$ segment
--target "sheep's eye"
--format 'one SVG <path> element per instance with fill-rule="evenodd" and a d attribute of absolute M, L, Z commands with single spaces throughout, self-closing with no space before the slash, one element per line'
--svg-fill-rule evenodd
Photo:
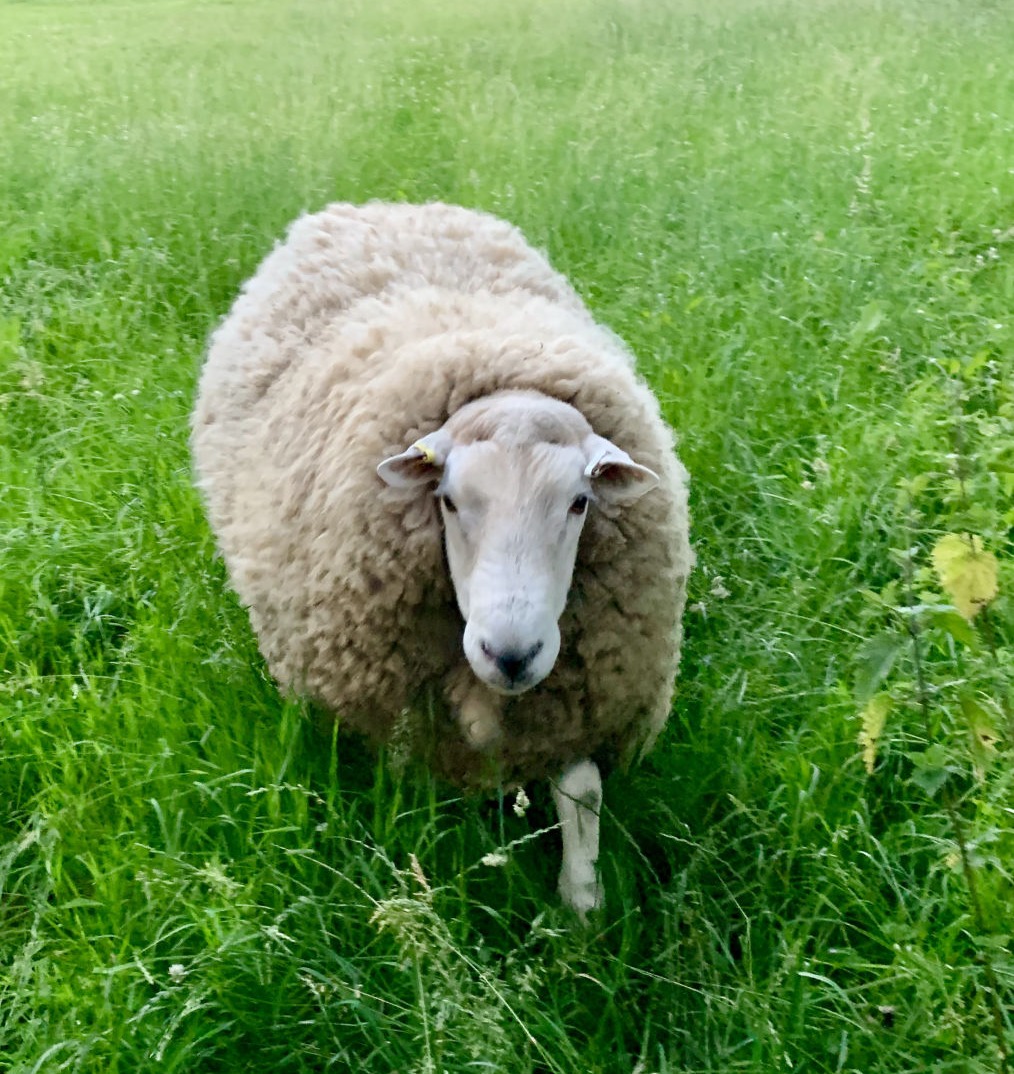
<path fill-rule="evenodd" d="M 452 499 L 449 496 L 443 495 L 439 497 L 444 508 L 448 513 L 453 514 L 457 513 L 457 508 Z"/>
<path fill-rule="evenodd" d="M 584 513 L 588 504 L 588 497 L 584 495 L 580 495 L 574 499 L 569 509 L 570 513 L 578 516 Z"/>

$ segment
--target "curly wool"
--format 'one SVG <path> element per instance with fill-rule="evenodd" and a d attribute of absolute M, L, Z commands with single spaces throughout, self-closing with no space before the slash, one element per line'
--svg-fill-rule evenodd
<path fill-rule="evenodd" d="M 569 284 L 511 226 L 488 215 L 442 204 L 416 206 L 373 203 L 363 206 L 337 204 L 299 219 L 250 280 L 211 342 L 193 420 L 192 442 L 198 477 L 233 586 L 246 606 L 269 670 L 282 686 L 317 699 L 349 727 L 380 743 L 396 738 L 445 777 L 461 785 L 488 785 L 555 774 L 575 759 L 594 755 L 626 758 L 652 742 L 668 716 L 678 662 L 686 577 L 690 568 L 685 470 L 674 455 L 672 434 L 619 339 L 593 320 Z M 506 704 L 503 737 L 492 757 L 468 746 L 451 711 L 454 695 L 475 678 L 461 651 L 462 622 L 445 564 L 439 515 L 431 493 L 390 489 L 375 475 L 378 462 L 439 427 L 463 404 L 502 389 L 534 389 L 574 405 L 595 429 L 661 476 L 660 487 L 609 518 L 599 509 L 588 517 L 561 626 L 563 645 L 555 668 L 541 684 Z"/>

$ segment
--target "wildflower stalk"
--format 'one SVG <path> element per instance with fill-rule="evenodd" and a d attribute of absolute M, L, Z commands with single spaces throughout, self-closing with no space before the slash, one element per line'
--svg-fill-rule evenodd
<path fill-rule="evenodd" d="M 979 892 L 976 870 L 971 857 L 964 818 L 961 814 L 953 787 L 948 781 L 942 787 L 942 800 L 958 849 L 962 872 L 968 891 L 974 924 L 979 937 L 988 932 Z M 979 947 L 978 954 L 986 981 L 994 1032 L 997 1040 L 1001 1074 L 1011 1074 L 1010 1055 L 1006 1039 L 1003 1008 L 1000 996 L 1000 986 L 989 950 Z M 932 741 L 933 735 L 931 703 L 924 671 L 921 634 L 917 615 L 908 613 L 904 617 L 911 644 L 915 674 L 917 699 L 923 719 L 927 741 Z M 914 577 L 911 550 L 914 537 L 911 525 L 912 504 L 909 500 L 908 523 L 906 530 L 906 554 L 902 557 L 903 564 L 906 607 L 911 611 L 917 604 L 914 592 Z"/>
<path fill-rule="evenodd" d="M 952 443 L 955 466 L 955 475 L 958 485 L 960 503 L 963 511 L 967 511 L 970 501 L 966 478 L 966 463 L 969 458 L 965 428 L 965 416 L 960 385 L 955 385 L 952 397 L 954 413 Z M 988 607 L 983 607 L 978 616 L 978 623 L 980 631 L 995 665 L 999 665 L 999 655 L 996 635 Z M 998 700 L 1007 725 L 1006 729 L 1009 737 L 1014 729 L 1014 715 L 1011 710 L 1008 698 L 1001 694 Z"/>

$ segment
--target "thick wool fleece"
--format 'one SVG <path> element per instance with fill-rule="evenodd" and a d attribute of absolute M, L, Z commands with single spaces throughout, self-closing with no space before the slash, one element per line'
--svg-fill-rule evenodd
<path fill-rule="evenodd" d="M 627 757 L 652 741 L 667 719 L 677 667 L 686 578 L 690 565 L 685 475 L 656 402 L 617 337 L 594 322 L 573 290 L 513 227 L 485 214 L 440 204 L 415 206 L 374 203 L 363 206 L 338 204 L 300 219 L 250 280 L 211 342 L 193 420 L 192 441 L 199 483 L 235 589 L 248 608 L 262 652 L 279 684 L 323 702 L 344 724 L 379 743 L 396 739 L 455 783 L 485 785 L 557 774 L 565 764 L 590 755 Z M 610 517 L 593 507 L 581 539 L 569 600 L 561 622 L 563 645 L 555 669 L 541 684 L 506 704 L 503 736 L 490 757 L 468 746 L 447 701 L 473 677 L 460 645 L 463 626 L 445 565 L 439 513 L 430 490 L 391 490 L 376 476 L 377 463 L 436 429 L 463 404 L 501 389 L 534 389 L 574 405 L 596 430 L 660 475 L 660 487 Z"/>

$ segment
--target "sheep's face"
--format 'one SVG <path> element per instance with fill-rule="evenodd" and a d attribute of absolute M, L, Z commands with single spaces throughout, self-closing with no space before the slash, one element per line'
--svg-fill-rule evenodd
<path fill-rule="evenodd" d="M 437 492 L 443 522 L 448 563 L 465 626 L 464 651 L 474 671 L 492 689 L 506 693 L 521 693 L 542 680 L 551 671 L 560 650 L 559 620 L 567 600 L 580 537 L 592 494 L 584 454 L 579 447 L 544 444 L 508 448 L 494 441 L 479 441 L 451 450 Z"/>
<path fill-rule="evenodd" d="M 560 650 L 559 620 L 565 607 L 578 552 L 579 538 L 588 514 L 598 504 L 618 505 L 636 498 L 656 485 L 658 478 L 604 438 L 597 436 L 576 409 L 537 393 L 507 392 L 483 398 L 459 410 L 442 428 L 379 466 L 378 474 L 390 484 L 401 487 L 434 485 L 443 522 L 447 560 L 459 607 L 465 623 L 463 646 L 467 658 L 477 677 L 496 692 L 519 695 L 542 681 L 552 670 Z"/>

